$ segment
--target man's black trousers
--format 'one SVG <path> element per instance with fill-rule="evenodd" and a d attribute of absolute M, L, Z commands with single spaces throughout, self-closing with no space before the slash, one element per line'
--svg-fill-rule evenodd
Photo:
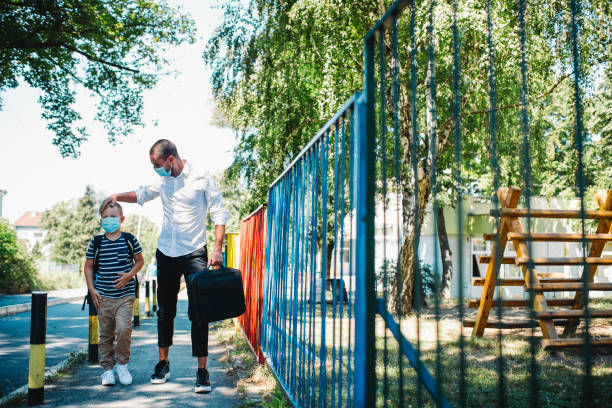
<path fill-rule="evenodd" d="M 158 309 L 157 313 L 158 319 L 158 347 L 168 347 L 172 345 L 174 321 L 176 315 L 178 294 L 180 286 L 180 275 L 188 276 L 193 273 L 203 270 L 207 265 L 207 250 L 205 246 L 189 254 L 177 257 L 169 257 L 165 255 L 158 249 L 156 253 L 157 265 L 157 285 Z M 198 357 L 208 356 L 208 324 L 197 324 L 192 322 L 191 330 L 192 348 L 192 355 Z"/>

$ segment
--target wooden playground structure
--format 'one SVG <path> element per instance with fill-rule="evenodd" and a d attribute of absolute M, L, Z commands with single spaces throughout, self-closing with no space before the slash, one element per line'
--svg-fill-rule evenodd
<path fill-rule="evenodd" d="M 612 191 L 597 193 L 596 198 L 600 211 L 584 211 L 584 218 L 598 220 L 596 233 L 535 233 L 525 233 L 518 218 L 529 218 L 581 219 L 581 210 L 525 209 L 517 208 L 522 189 L 515 187 L 507 187 L 498 189 L 499 210 L 491 210 L 491 215 L 500 217 L 499 230 L 492 234 L 484 234 L 484 239 L 491 242 L 491 256 L 481 256 L 478 261 L 488 265 L 485 277 L 473 279 L 473 286 L 483 286 L 481 300 L 470 300 L 470 306 L 479 307 L 475 320 L 464 320 L 463 326 L 473 328 L 472 336 L 483 336 L 485 328 L 527 328 L 533 325 L 533 320 L 500 322 L 489 322 L 490 309 L 498 303 L 493 298 L 496 286 L 522 286 L 525 292 L 533 291 L 533 309 L 543 336 L 542 346 L 546 349 L 557 349 L 583 346 L 584 339 L 575 335 L 580 319 L 586 318 L 583 295 L 584 279 L 588 282 L 587 290 L 612 291 L 612 283 L 594 283 L 598 265 L 612 265 L 612 257 L 602 257 L 603 250 L 607 242 L 612 240 Z M 584 257 L 531 257 L 528 242 L 583 242 L 587 243 L 588 255 Z M 545 278 L 535 269 L 539 266 L 584 266 L 581 278 Z M 524 279 L 498 279 L 501 264 L 511 264 L 519 266 Z M 530 307 L 530 300 L 528 299 L 502 300 L 502 307 Z M 553 299 L 546 298 L 544 293 L 556 291 L 576 292 L 573 298 Z M 612 310 L 588 310 L 588 318 L 612 318 Z M 592 346 L 612 346 L 612 338 L 590 338 Z M 516 257 L 502 257 L 508 241 L 514 246 Z M 557 332 L 555 326 L 566 326 L 561 336 Z"/>

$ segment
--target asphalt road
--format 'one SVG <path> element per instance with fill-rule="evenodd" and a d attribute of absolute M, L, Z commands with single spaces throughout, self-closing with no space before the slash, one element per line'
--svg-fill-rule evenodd
<path fill-rule="evenodd" d="M 47 307 L 46 351 L 46 367 L 50 368 L 64 360 L 72 352 L 88 348 L 88 307 L 81 311 L 82 301 L 75 302 Z M 28 383 L 30 324 L 30 312 L 24 312 L 0 318 L 0 359 L 4 363 L 0 365 L 0 397 Z M 140 306 L 142 322 L 144 319 L 144 305 L 142 301 Z"/>
<path fill-rule="evenodd" d="M 3 396 L 27 383 L 28 379 L 30 326 L 30 312 L 25 312 L 0 318 L 0 357 L 5 364 L 0 364 L 0 385 Z M 88 342 L 88 318 L 87 309 L 81 312 L 81 302 L 75 302 L 48 307 L 47 314 L 46 359 L 46 368 L 54 366 L 66 358 L 68 354 L 87 346 Z"/>

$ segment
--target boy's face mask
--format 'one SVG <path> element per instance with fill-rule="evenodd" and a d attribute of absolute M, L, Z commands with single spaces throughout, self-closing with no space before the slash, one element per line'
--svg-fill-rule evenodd
<path fill-rule="evenodd" d="M 168 177 L 171 176 L 172 172 L 172 165 L 170 165 L 169 170 L 166 170 L 164 166 L 158 167 L 154 167 L 154 171 L 159 175 L 164 177 Z"/>
<path fill-rule="evenodd" d="M 112 233 L 116 231 L 120 228 L 121 221 L 120 217 L 107 217 L 102 219 L 101 224 L 103 229 L 108 233 Z"/>

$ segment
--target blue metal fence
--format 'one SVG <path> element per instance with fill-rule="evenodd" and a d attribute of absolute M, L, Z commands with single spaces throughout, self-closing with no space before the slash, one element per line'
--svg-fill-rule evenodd
<path fill-rule="evenodd" d="M 295 406 L 352 406 L 355 336 L 355 247 L 354 222 L 353 151 L 359 94 L 355 94 L 318 133 L 287 169 L 270 187 L 268 207 L 268 230 L 262 328 L 262 347 L 269 365 Z"/>
<path fill-rule="evenodd" d="M 532 284 L 537 278 L 531 253 L 532 214 L 526 45 L 525 0 L 519 0 L 517 13 L 518 46 L 520 50 L 520 102 L 497 108 L 497 74 L 513 79 L 511 71 L 496 64 L 492 16 L 501 6 L 490 2 L 474 6 L 486 22 L 481 31 L 469 33 L 473 37 L 481 36 L 483 45 L 479 51 L 488 94 L 487 109 L 474 109 L 469 115 L 485 114 L 480 122 L 472 120 L 465 131 L 461 112 L 468 100 L 470 78 L 462 73 L 461 58 L 476 51 L 461 44 L 458 0 L 445 3 L 397 0 L 364 37 L 364 90 L 354 95 L 319 132 L 270 187 L 261 344 L 268 363 L 295 407 L 437 406 L 441 407 L 482 405 L 513 406 L 520 404 L 557 406 L 544 390 L 550 391 L 538 373 L 563 370 L 538 355 L 540 338 L 535 328 L 538 324 L 551 326 L 552 340 L 544 334 L 544 347 L 582 347 L 583 355 L 569 360 L 574 365 L 583 364 L 582 372 L 570 369 L 556 381 L 583 377 L 582 393 L 562 390 L 569 405 L 595 406 L 605 400 L 594 391 L 592 345 L 609 346 L 612 339 L 591 339 L 588 293 L 596 268 L 587 268 L 582 151 L 583 138 L 578 33 L 579 3 L 571 0 L 571 41 L 575 88 L 576 142 L 580 211 L 545 215 L 546 211 L 533 213 L 533 217 L 574 218 L 582 224 L 582 292 L 573 299 L 560 299 L 550 305 L 574 307 L 572 311 L 546 310 L 545 286 Z M 466 218 L 463 201 L 466 184 L 463 171 L 476 161 L 490 161 L 492 231 L 482 238 L 493 242 L 491 255 L 476 262 L 489 263 L 482 297 L 468 302 L 470 308 L 480 307 L 475 320 L 466 320 L 464 285 L 464 246 Z M 442 306 L 441 253 L 437 226 L 440 194 L 439 174 L 446 174 L 446 186 L 456 209 L 455 296 L 457 302 Z M 496 292 L 497 322 L 486 323 L 502 261 L 506 264 L 522 259 L 517 248 L 515 258 L 504 257 L 503 250 L 509 239 L 504 226 L 509 223 L 520 229 L 520 217 L 526 217 L 526 246 L 515 237 L 511 244 L 525 251 L 528 266 L 522 265 L 520 279 L 500 279 L 499 285 L 524 285 L 529 299 L 504 300 L 502 291 Z M 498 126 L 506 130 L 520 127 L 522 149 L 519 166 L 526 199 L 526 211 L 516 210 L 521 188 L 500 188 Z M 475 159 L 464 155 L 464 135 L 486 129 L 488 152 Z M 612 232 L 609 221 L 612 198 L 612 189 L 590 216 L 601 219 L 597 232 Z M 586 318 L 581 338 L 562 340 L 554 332 L 555 323 L 577 328 L 573 316 Z M 421 229 L 426 215 L 433 226 L 428 249 L 431 267 L 419 261 Z M 512 338 L 512 349 L 529 349 L 515 353 L 509 373 L 504 328 L 530 328 L 530 332 Z M 503 323 L 503 307 L 524 308 L 513 312 L 528 316 L 529 321 Z M 538 258 L 542 265 L 570 265 L 568 258 Z M 598 256 L 611 235 L 601 236 L 589 249 Z M 443 60 L 436 59 L 442 35 L 448 39 Z M 436 27 L 436 10 L 444 9 L 446 26 Z M 443 315 L 454 325 L 441 337 Z M 438 64 L 446 79 L 440 89 L 436 83 Z M 563 234 L 548 234 L 554 241 L 572 240 Z M 481 340 L 485 328 L 496 328 L 496 334 Z M 473 357 L 484 353 L 491 357 L 485 364 Z M 471 340 L 464 335 L 464 327 L 474 327 Z M 599 317 L 612 316 L 612 311 L 599 310 Z M 564 285 L 577 280 L 557 279 Z M 431 306 L 423 310 L 425 295 Z M 611 382 L 597 379 L 605 388 Z M 576 291 L 575 285 L 567 285 L 568 291 Z M 446 150 L 438 146 L 443 137 Z M 505 151 L 506 158 L 517 153 Z"/>

